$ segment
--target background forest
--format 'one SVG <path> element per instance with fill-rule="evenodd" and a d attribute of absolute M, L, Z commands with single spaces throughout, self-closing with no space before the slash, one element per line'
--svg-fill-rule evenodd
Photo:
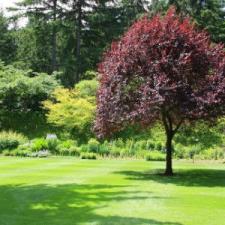
<path fill-rule="evenodd" d="M 98 156 L 105 157 L 128 157 L 145 158 L 149 160 L 164 160 L 164 134 L 160 124 L 144 132 L 138 127 L 131 127 L 117 134 L 110 140 L 101 141 L 97 140 L 92 129 L 95 117 L 96 99 L 96 93 L 98 86 L 97 66 L 105 50 L 111 45 L 112 41 L 117 40 L 135 20 L 145 15 L 151 17 L 158 12 L 165 12 L 170 5 L 175 5 L 178 12 L 183 16 L 191 16 L 198 26 L 207 30 L 214 43 L 225 42 L 225 4 L 219 0 L 200 0 L 196 1 L 190 0 L 164 0 L 91 0 L 23 0 L 7 10 L 14 16 L 6 17 L 3 10 L 0 15 L 0 150 L 4 155 L 27 156 L 44 156 L 50 154 L 71 155 L 94 159 Z M 198 123 L 191 127 L 182 127 L 180 134 L 175 137 L 174 150 L 176 158 L 199 159 L 225 159 L 225 121 L 222 117 L 216 124 L 211 121 Z M 22 27 L 18 21 L 22 18 L 27 18 L 27 23 Z"/>

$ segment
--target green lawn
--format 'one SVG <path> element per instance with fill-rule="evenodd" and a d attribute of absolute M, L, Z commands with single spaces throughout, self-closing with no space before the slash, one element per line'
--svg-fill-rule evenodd
<path fill-rule="evenodd" d="M 180 162 L 175 162 L 175 167 L 178 174 L 172 178 L 156 175 L 164 166 L 164 162 L 154 162 L 119 160 L 82 161 L 71 158 L 27 159 L 13 158 L 6 158 L 0 157 L 0 225 L 82 225 L 86 224 L 99 225 L 133 225 L 225 225 L 225 164 L 206 163 L 196 164 Z"/>

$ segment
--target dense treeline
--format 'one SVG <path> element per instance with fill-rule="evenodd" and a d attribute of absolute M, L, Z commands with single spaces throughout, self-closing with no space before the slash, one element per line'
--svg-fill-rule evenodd
<path fill-rule="evenodd" d="M 9 10 L 13 14 L 10 18 L 5 16 L 5 12 L 0 12 L 0 130 L 12 130 L 22 133 L 31 139 L 38 137 L 45 137 L 48 132 L 56 133 L 62 140 L 70 138 L 76 139 L 80 146 L 88 144 L 95 146 L 93 152 L 111 148 L 115 150 L 115 155 L 119 155 L 123 152 L 144 149 L 163 150 L 161 133 L 160 129 L 154 127 L 157 138 L 150 131 L 142 133 L 138 128 L 131 128 L 115 135 L 115 139 L 122 138 L 111 147 L 106 143 L 98 143 L 93 133 L 92 128 L 95 115 L 96 101 L 95 96 L 98 85 L 96 69 L 104 51 L 108 48 L 113 41 L 118 39 L 136 19 L 145 15 L 151 17 L 159 12 L 165 12 L 170 5 L 175 5 L 177 10 L 183 17 L 190 16 L 199 27 L 207 30 L 214 42 L 225 42 L 225 13 L 221 0 L 178 0 L 152 0 L 57 0 L 22 0 Z M 181 158 L 191 156 L 192 152 L 199 152 L 205 149 L 209 150 L 217 144 L 221 149 L 223 145 L 223 121 L 216 128 L 212 129 L 201 123 L 192 130 L 184 129 L 175 141 L 175 147 L 183 150 L 176 154 Z M 25 26 L 19 26 L 18 20 L 25 17 L 29 20 Z M 129 139 L 132 135 L 135 143 L 141 140 L 144 142 L 136 145 Z M 208 131 L 203 134 L 201 129 L 202 125 Z M 189 150 L 185 149 L 188 146 L 192 146 Z"/>
<path fill-rule="evenodd" d="M 1 12 L 0 19 L 1 41 L 0 46 L 1 52 L 0 59 L 8 63 L 13 64 L 22 69 L 31 69 L 36 72 L 44 72 L 50 74 L 54 71 L 60 71 L 62 74 L 61 79 L 66 86 L 70 86 L 82 79 L 82 74 L 88 70 L 95 69 L 101 57 L 104 50 L 109 46 L 111 42 L 119 37 L 135 19 L 145 14 L 150 16 L 160 11 L 165 11 L 172 3 L 176 6 L 178 11 L 185 16 L 190 15 L 200 27 L 208 30 L 215 42 L 225 41 L 225 33 L 224 12 L 219 0 L 179 1 L 167 1 L 163 0 L 153 1 L 150 5 L 150 1 L 136 0 L 102 0 L 98 1 L 78 0 L 53 0 L 49 1 L 43 0 L 23 0 L 14 7 L 10 9 L 15 16 L 11 19 L 11 29 L 9 29 L 9 21 Z M 24 16 L 28 18 L 28 22 L 26 26 L 22 28 L 15 25 L 18 18 Z"/>
<path fill-rule="evenodd" d="M 81 0 L 54 0 L 48 1 L 44 0 L 36 1 L 30 1 L 24 0 L 15 7 L 11 8 L 18 17 L 25 16 L 28 18 L 28 23 L 25 28 L 15 29 L 16 55 L 14 59 L 18 66 L 22 66 L 33 70 L 37 72 L 45 72 L 50 74 L 56 70 L 62 72 L 62 80 L 65 85 L 70 86 L 82 79 L 82 75 L 86 70 L 95 69 L 104 49 L 115 39 L 139 16 L 143 14 L 148 6 L 147 1 L 127 1 L 125 0 L 117 2 L 110 0 L 93 1 Z"/>

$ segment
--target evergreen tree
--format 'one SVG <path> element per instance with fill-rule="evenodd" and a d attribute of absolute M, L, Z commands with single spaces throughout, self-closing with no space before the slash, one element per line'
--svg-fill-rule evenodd
<path fill-rule="evenodd" d="M 12 30 L 9 30 L 9 23 L 7 19 L 4 15 L 3 12 L 0 12 L 0 59 L 6 63 L 10 63 L 14 60 L 16 49 L 15 39 L 14 39 Z"/>
<path fill-rule="evenodd" d="M 170 1 L 162 0 L 154 0 L 151 8 L 151 12 L 157 12 L 162 10 L 166 10 L 169 6 L 174 5 L 179 13 L 184 17 L 184 16 L 188 16 L 192 17 L 195 22 L 198 26 L 199 28 L 203 28 L 207 30 L 211 36 L 211 39 L 215 42 L 225 42 L 225 12 L 223 9 L 224 6 L 221 0 L 168 0 Z"/>
<path fill-rule="evenodd" d="M 50 29 L 50 35 L 51 43 L 50 41 L 51 49 L 51 61 L 50 65 L 46 65 L 46 67 L 50 67 L 49 71 L 45 71 L 48 72 L 52 72 L 56 70 L 57 70 L 58 66 L 57 61 L 57 34 L 58 30 L 57 27 L 57 23 L 62 16 L 63 12 L 63 6 L 59 0 L 23 0 L 22 2 L 16 3 L 17 7 L 10 10 L 18 11 L 22 16 L 26 15 L 29 19 L 30 23 L 31 23 L 35 24 L 35 28 L 37 28 L 39 24 L 41 29 L 41 25 L 45 24 L 47 29 Z"/>

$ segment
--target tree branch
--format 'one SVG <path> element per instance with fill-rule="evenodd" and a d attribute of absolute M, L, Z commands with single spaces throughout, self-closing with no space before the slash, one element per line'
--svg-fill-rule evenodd
<path fill-rule="evenodd" d="M 179 123 L 178 123 L 176 127 L 173 131 L 173 135 L 176 134 L 177 130 L 178 131 L 184 120 L 185 119 L 181 119 Z"/>
<path fill-rule="evenodd" d="M 161 110 L 162 120 L 167 134 L 169 134 L 170 128 L 169 130 L 169 126 L 167 122 L 165 110 L 163 109 Z"/>

